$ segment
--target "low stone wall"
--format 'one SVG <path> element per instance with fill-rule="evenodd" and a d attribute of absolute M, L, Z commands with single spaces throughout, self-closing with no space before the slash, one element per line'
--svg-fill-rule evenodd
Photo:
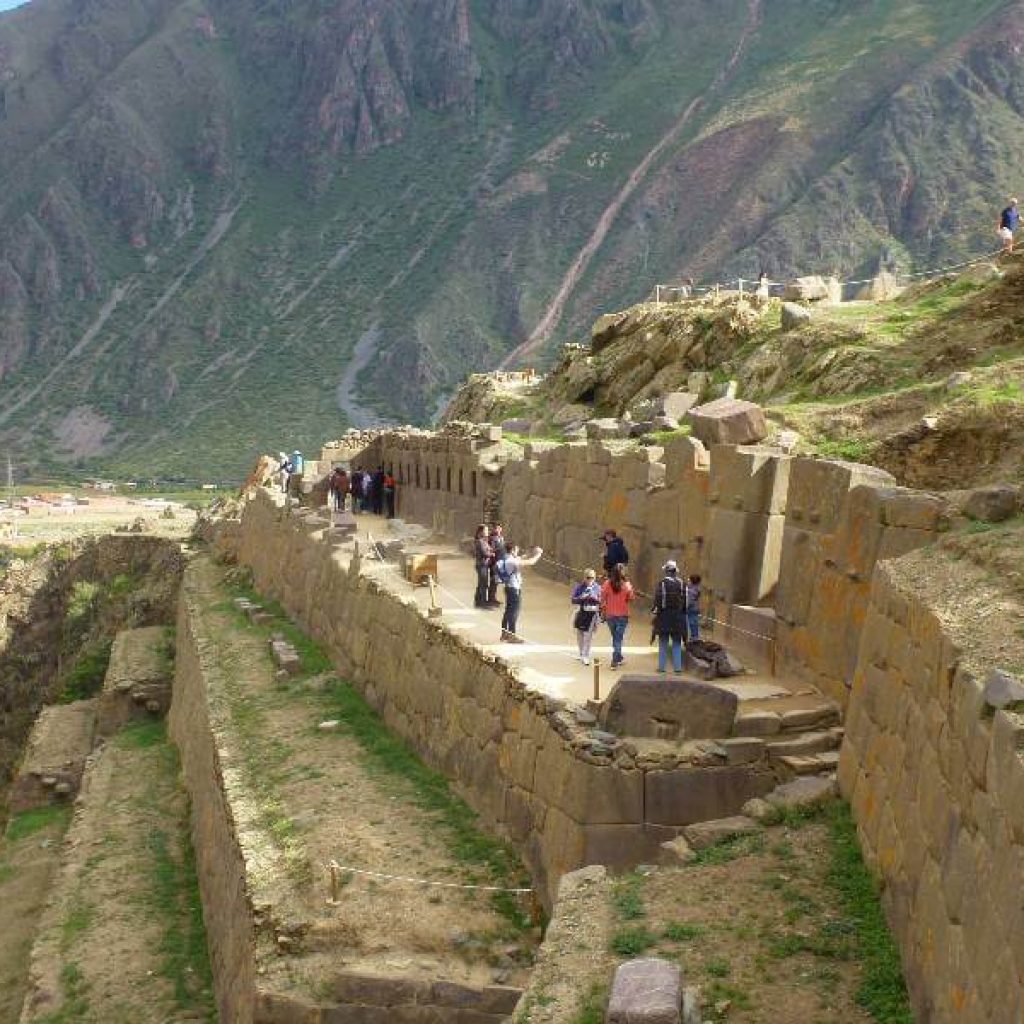
<path fill-rule="evenodd" d="M 324 646 L 343 675 L 358 685 L 386 722 L 430 764 L 444 772 L 489 825 L 515 842 L 549 901 L 561 874 L 592 862 L 620 868 L 654 856 L 660 843 L 675 836 L 684 824 L 737 813 L 746 799 L 769 791 L 778 781 L 765 760 L 736 765 L 686 760 L 683 754 L 640 760 L 629 743 L 617 743 L 613 749 L 591 740 L 565 703 L 527 690 L 510 664 L 479 649 L 430 618 L 416 605 L 342 565 L 322 537 L 323 522 L 305 515 L 285 514 L 268 494 L 258 493 L 244 510 L 239 560 L 252 568 L 258 589 L 275 597 Z"/>
<path fill-rule="evenodd" d="M 192 832 L 219 1015 L 219 1020 L 246 1024 L 253 1020 L 255 972 L 253 962 L 254 928 L 246 884 L 246 871 L 225 782 L 225 774 L 215 738 L 216 716 L 207 699 L 208 686 L 221 672 L 208 642 L 202 639 L 202 608 L 187 575 L 183 581 L 179 609 L 173 697 L 168 721 L 170 733 L 180 752 L 184 781 L 192 802 Z"/>
<path fill-rule="evenodd" d="M 1013 616 L 991 579 L 933 549 L 876 569 L 850 702 L 840 765 L 840 783 L 853 808 L 865 857 L 883 879 L 883 898 L 891 927 L 901 949 L 910 992 L 919 1021 L 957 1021 L 966 1024 L 1015 1024 L 1024 1018 L 1024 743 L 1024 715 L 985 704 L 986 665 L 996 644 L 976 656 L 978 623 L 966 622 L 960 605 L 967 591 L 1003 608 L 1002 623 Z"/>

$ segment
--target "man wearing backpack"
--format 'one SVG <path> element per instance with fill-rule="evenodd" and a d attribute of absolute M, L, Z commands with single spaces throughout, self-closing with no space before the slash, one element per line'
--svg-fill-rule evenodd
<path fill-rule="evenodd" d="M 682 674 L 682 644 L 686 636 L 686 591 L 684 581 L 679 577 L 677 562 L 668 560 L 663 569 L 663 577 L 655 589 L 654 608 L 654 631 L 659 639 L 658 674 L 666 673 L 669 645 L 671 640 L 673 667 L 676 674 Z"/>
<path fill-rule="evenodd" d="M 521 607 L 523 582 L 521 572 L 522 568 L 536 564 L 543 555 L 543 550 L 538 547 L 531 556 L 521 557 L 518 545 L 510 544 L 505 557 L 497 562 L 495 566 L 498 578 L 505 588 L 505 606 L 501 626 L 501 642 L 524 643 L 524 639 L 517 634 L 517 622 Z"/>

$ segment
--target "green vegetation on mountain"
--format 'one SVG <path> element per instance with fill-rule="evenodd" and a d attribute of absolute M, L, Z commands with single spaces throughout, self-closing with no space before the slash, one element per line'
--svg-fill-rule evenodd
<path fill-rule="evenodd" d="M 429 419 L 468 371 L 489 369 L 528 340 L 547 315 L 552 327 L 530 359 L 544 365 L 560 343 L 580 336 L 598 313 L 643 299 L 656 281 L 828 270 L 860 275 L 894 263 L 906 271 L 992 248 L 994 216 L 1024 157 L 1024 71 L 1016 55 L 1024 40 L 1021 2 L 839 0 L 494 0 L 53 0 L 0 15 L 0 445 L 34 472 L 123 472 L 137 477 L 236 478 L 257 450 L 314 446 L 351 423 Z"/>

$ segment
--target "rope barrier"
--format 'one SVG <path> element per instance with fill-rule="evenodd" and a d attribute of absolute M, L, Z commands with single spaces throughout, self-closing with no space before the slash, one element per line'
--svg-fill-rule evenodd
<path fill-rule="evenodd" d="M 346 872 L 357 875 L 383 880 L 401 882 L 423 886 L 463 890 L 468 890 L 522 895 L 533 893 L 534 888 L 514 888 L 485 885 L 480 885 L 446 882 L 390 874 L 362 869 L 339 864 L 332 860 L 326 866 L 328 870 Z"/>
<path fill-rule="evenodd" d="M 914 272 L 891 271 L 893 277 L 913 279 L 932 276 L 937 276 L 976 265 L 995 258 L 1004 251 L 1000 248 L 962 262 Z M 760 285 L 760 280 L 739 278 L 734 281 L 720 282 L 708 286 L 656 285 L 657 302 L 661 302 L 660 295 L 662 291 L 669 292 L 687 291 L 691 294 L 708 294 L 713 292 L 734 290 L 733 286 L 742 291 L 742 284 Z M 837 283 L 842 287 L 869 284 L 878 278 L 877 276 L 863 279 L 842 280 Z M 770 288 L 785 287 L 786 282 L 767 280 L 763 284 Z"/>

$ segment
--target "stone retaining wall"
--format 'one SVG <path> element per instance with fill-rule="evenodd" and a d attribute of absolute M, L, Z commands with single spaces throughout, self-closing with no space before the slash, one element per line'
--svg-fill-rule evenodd
<path fill-rule="evenodd" d="M 1024 1017 L 1024 729 L 1024 715 L 987 706 L 981 664 L 964 653 L 975 639 L 958 606 L 963 591 L 996 590 L 984 577 L 934 550 L 876 568 L 850 703 L 840 765 L 841 790 L 851 800 L 865 857 L 883 879 L 883 898 L 891 928 L 901 949 L 918 1021 L 957 1021 L 966 1024 L 1018 1024 Z M 935 566 L 949 563 L 937 581 Z"/>
<path fill-rule="evenodd" d="M 225 784 L 225 775 L 215 738 L 216 716 L 207 699 L 208 684 L 220 674 L 217 660 L 208 640 L 203 639 L 201 603 L 186 574 L 182 585 L 177 628 L 177 645 L 172 703 L 168 720 L 170 734 L 179 749 L 184 781 L 191 799 L 193 843 L 220 1021 L 246 1024 L 253 1020 L 255 974 L 253 960 L 254 928 L 246 881 L 246 869 Z"/>
<path fill-rule="evenodd" d="M 658 845 L 692 822 L 736 813 L 747 799 L 771 790 L 777 780 L 763 756 L 748 764 L 729 765 L 708 757 L 700 764 L 680 754 L 638 760 L 630 743 L 616 743 L 613 750 L 591 740 L 563 702 L 527 690 L 511 665 L 471 644 L 426 615 L 411 599 L 401 598 L 371 579 L 345 568 L 322 537 L 323 521 L 307 515 L 285 514 L 268 494 L 259 492 L 244 510 L 239 560 L 252 568 L 258 589 L 278 599 L 329 653 L 341 674 L 356 683 L 394 732 L 406 739 L 428 763 L 445 773 L 489 825 L 514 841 L 549 900 L 561 874 L 592 862 L 621 868 L 655 856 Z"/>

